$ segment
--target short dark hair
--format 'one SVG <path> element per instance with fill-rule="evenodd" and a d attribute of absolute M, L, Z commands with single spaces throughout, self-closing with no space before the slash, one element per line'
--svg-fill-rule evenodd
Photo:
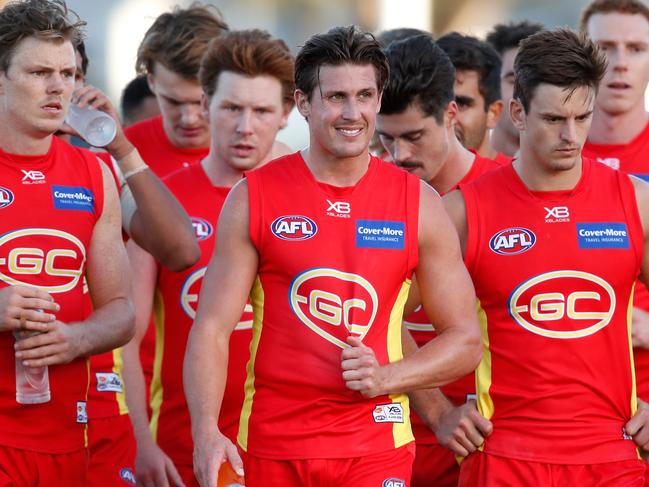
<path fill-rule="evenodd" d="M 464 35 L 457 32 L 451 32 L 438 39 L 437 43 L 447 54 L 457 71 L 477 71 L 479 80 L 479 91 L 485 101 L 484 108 L 486 112 L 490 105 L 501 98 L 500 72 L 502 63 L 498 54 L 489 44 L 472 36 Z"/>
<path fill-rule="evenodd" d="M 337 66 L 345 64 L 366 65 L 372 65 L 375 71 L 378 91 L 383 91 L 389 77 L 389 70 L 388 63 L 379 43 L 371 33 L 364 31 L 354 25 L 344 27 L 336 27 L 323 34 L 317 34 L 308 39 L 297 55 L 295 63 L 295 86 L 310 98 L 315 88 L 319 83 L 319 72 L 321 67 L 326 65 Z"/>
<path fill-rule="evenodd" d="M 201 60 L 210 41 L 228 28 L 219 11 L 214 7 L 194 2 L 189 8 L 183 9 L 177 7 L 171 12 L 164 13 L 157 18 L 145 34 L 137 52 L 136 69 L 138 73 L 152 73 L 156 62 L 161 64 L 171 71 L 190 81 L 197 80 Z"/>
<path fill-rule="evenodd" d="M 586 32 L 588 22 L 593 15 L 597 14 L 620 13 L 632 15 L 637 14 L 643 15 L 649 23 L 649 7 L 640 0 L 593 0 L 582 12 L 580 20 L 580 32 Z"/>
<path fill-rule="evenodd" d="M 385 48 L 389 46 L 393 42 L 402 40 L 411 37 L 421 35 L 430 35 L 432 38 L 432 34 L 423 30 L 414 28 L 406 28 L 398 28 L 386 30 L 379 32 L 376 36 L 376 38 L 381 45 Z"/>
<path fill-rule="evenodd" d="M 13 1 L 0 10 L 0 70 L 6 72 L 9 67 L 17 45 L 24 39 L 30 37 L 51 41 L 69 41 L 75 46 L 84 38 L 82 29 L 86 23 L 80 20 L 76 14 L 68 8 L 63 0 L 24 0 L 22 1 Z"/>
<path fill-rule="evenodd" d="M 391 43 L 385 51 L 389 62 L 391 75 L 388 84 L 384 90 L 380 113 L 384 115 L 389 115 L 403 112 L 414 102 L 426 116 L 433 116 L 438 124 L 442 124 L 444 111 L 450 102 L 454 100 L 454 93 L 455 69 L 448 56 L 429 35 L 420 35 Z"/>
<path fill-rule="evenodd" d="M 155 97 L 149 86 L 146 75 L 139 75 L 128 83 L 123 90 L 120 105 L 123 119 L 130 119 L 139 108 L 143 100 L 148 97 Z"/>
<path fill-rule="evenodd" d="M 539 84 L 549 84 L 570 90 L 568 97 L 577 89 L 581 87 L 591 87 L 596 93 L 600 82 L 606 71 L 606 61 L 604 55 L 594 43 L 583 34 L 578 34 L 569 28 L 561 28 L 551 31 L 543 30 L 521 41 L 519 51 L 515 60 L 514 69 L 515 76 L 513 97 L 519 101 L 527 113 L 535 90 Z"/>
<path fill-rule="evenodd" d="M 251 77 L 256 76 L 266 75 L 276 78 L 282 86 L 282 98 L 284 103 L 294 104 L 294 59 L 284 40 L 273 38 L 268 32 L 257 29 L 225 32 L 211 42 L 202 60 L 199 75 L 200 82 L 206 95 L 210 97 L 216 92 L 219 75 L 224 71 L 228 71 Z"/>
<path fill-rule="evenodd" d="M 497 51 L 501 58 L 506 50 L 518 48 L 520 41 L 544 29 L 543 24 L 522 20 L 524 21 L 496 24 L 486 37 L 486 41 Z"/>
<path fill-rule="evenodd" d="M 89 64 L 89 59 L 87 55 L 85 44 L 83 40 L 81 40 L 76 44 L 75 49 L 79 54 L 81 58 L 82 64 L 81 69 L 82 67 L 82 73 L 84 77 L 86 76 Z"/>

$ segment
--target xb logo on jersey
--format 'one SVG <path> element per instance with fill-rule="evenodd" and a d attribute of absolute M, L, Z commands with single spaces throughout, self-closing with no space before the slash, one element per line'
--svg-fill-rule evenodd
<path fill-rule="evenodd" d="M 378 310 L 378 296 L 372 284 L 361 276 L 329 268 L 316 268 L 301 273 L 293 280 L 289 292 L 289 301 L 292 309 L 302 323 L 326 340 L 341 348 L 349 348 L 345 340 L 349 334 L 356 335 L 362 340 L 371 328 Z"/>
<path fill-rule="evenodd" d="M 12 231 L 0 237 L 0 280 L 10 285 L 23 285 L 34 286 L 50 293 L 66 292 L 74 288 L 82 276 L 86 257 L 84 245 L 78 238 L 66 232 L 54 229 L 34 228 Z M 34 237 L 38 240 L 40 247 L 34 247 Z"/>
<path fill-rule="evenodd" d="M 328 206 L 326 213 L 329 216 L 343 218 L 350 218 L 351 209 L 351 205 L 349 202 L 341 201 L 333 201 L 326 199 Z"/>
<path fill-rule="evenodd" d="M 520 284 L 510 296 L 509 305 L 510 315 L 520 326 L 533 333 L 550 338 L 567 339 L 586 337 L 599 331 L 610 323 L 616 306 L 616 297 L 612 286 L 600 277 L 586 272 L 570 270 L 560 270 L 539 275 Z"/>

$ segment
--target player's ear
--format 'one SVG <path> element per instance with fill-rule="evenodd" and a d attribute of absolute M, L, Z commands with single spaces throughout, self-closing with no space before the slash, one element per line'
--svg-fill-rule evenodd
<path fill-rule="evenodd" d="M 509 115 L 511 119 L 513 124 L 519 131 L 523 131 L 525 128 L 525 110 L 522 104 L 519 100 L 511 98 L 509 106 Z"/>
<path fill-rule="evenodd" d="M 205 119 L 209 121 L 209 112 L 210 98 L 203 92 L 201 96 L 201 105 L 202 113 Z"/>
<path fill-rule="evenodd" d="M 451 100 L 444 111 L 444 121 L 446 128 L 450 128 L 452 126 L 456 123 L 457 115 L 459 109 L 456 100 Z"/>
<path fill-rule="evenodd" d="M 155 77 L 153 73 L 148 73 L 147 76 L 147 82 L 150 89 L 154 94 L 155 96 L 156 92 L 155 81 Z"/>
<path fill-rule="evenodd" d="M 294 93 L 295 103 L 299 113 L 308 121 L 308 118 L 310 114 L 310 110 L 311 106 L 309 96 L 297 88 Z"/>
<path fill-rule="evenodd" d="M 497 124 L 501 117 L 506 114 L 503 113 L 503 100 L 496 100 L 489 105 L 487 112 L 487 119 L 486 124 L 488 129 L 493 129 Z"/>

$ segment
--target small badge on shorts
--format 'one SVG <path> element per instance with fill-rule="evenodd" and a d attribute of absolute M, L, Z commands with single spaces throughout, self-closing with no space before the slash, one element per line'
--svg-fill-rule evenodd
<path fill-rule="evenodd" d="M 82 424 L 87 424 L 88 422 L 87 407 L 87 403 L 84 401 L 77 401 L 76 406 L 76 422 Z"/>
<path fill-rule="evenodd" d="M 135 474 L 131 468 L 122 468 L 119 472 L 120 477 L 126 484 L 134 486 L 136 485 L 136 478 Z"/>
<path fill-rule="evenodd" d="M 405 480 L 404 480 L 397 478 L 392 477 L 392 478 L 385 479 L 382 484 L 382 487 L 405 487 L 406 485 Z"/>
<path fill-rule="evenodd" d="M 403 406 L 399 403 L 390 403 L 388 404 L 382 404 L 376 406 L 372 413 L 375 423 L 404 423 L 404 417 Z"/>
<path fill-rule="evenodd" d="M 122 383 L 120 376 L 116 373 L 108 373 L 96 372 L 96 379 L 97 383 L 96 387 L 98 392 L 115 392 L 119 393 L 123 392 Z"/>

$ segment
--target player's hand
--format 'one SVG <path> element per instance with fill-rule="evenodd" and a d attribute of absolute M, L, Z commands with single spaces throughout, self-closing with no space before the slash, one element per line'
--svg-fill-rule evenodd
<path fill-rule="evenodd" d="M 360 392 L 364 396 L 369 398 L 384 394 L 384 367 L 380 366 L 377 361 L 373 350 L 362 343 L 358 337 L 352 336 L 347 336 L 347 342 L 351 348 L 344 349 L 341 356 L 341 366 L 343 371 L 342 375 L 346 385 L 349 389 Z"/>
<path fill-rule="evenodd" d="M 65 364 L 70 362 L 81 355 L 82 345 L 81 328 L 84 324 L 78 323 L 72 325 L 56 320 L 47 324 L 45 332 L 35 335 L 29 336 L 15 343 L 16 358 L 21 359 L 25 367 L 38 367 L 57 364 Z"/>
<path fill-rule="evenodd" d="M 61 309 L 50 294 L 34 287 L 15 285 L 0 289 L 0 331 L 9 331 L 42 332 L 47 331 L 47 324 L 57 319 L 54 314 Z"/>
<path fill-rule="evenodd" d="M 151 439 L 147 442 L 138 441 L 136 458 L 135 463 L 136 471 L 137 485 L 141 487 L 185 487 L 184 483 L 171 459 Z"/>
<path fill-rule="evenodd" d="M 219 470 L 222 464 L 229 461 L 237 475 L 244 476 L 243 463 L 234 444 L 218 430 L 215 429 L 210 431 L 204 431 L 196 438 L 194 438 L 194 450 L 193 455 L 194 473 L 201 487 L 216 487 L 217 478 Z"/>
<path fill-rule="evenodd" d="M 649 313 L 634 306 L 632 316 L 632 346 L 645 349 L 649 349 Z"/>
<path fill-rule="evenodd" d="M 451 450 L 456 454 L 464 457 L 478 449 L 484 442 L 486 437 L 490 435 L 492 431 L 492 423 L 481 415 L 478 411 L 475 400 L 471 400 L 461 406 L 452 408 L 444 412 L 441 416 L 435 432 L 440 444 Z"/>
<path fill-rule="evenodd" d="M 626 424 L 624 428 L 626 434 L 631 435 L 636 445 L 646 452 L 649 451 L 649 404 L 639 399 L 638 400 L 638 409 L 634 415 Z"/>

